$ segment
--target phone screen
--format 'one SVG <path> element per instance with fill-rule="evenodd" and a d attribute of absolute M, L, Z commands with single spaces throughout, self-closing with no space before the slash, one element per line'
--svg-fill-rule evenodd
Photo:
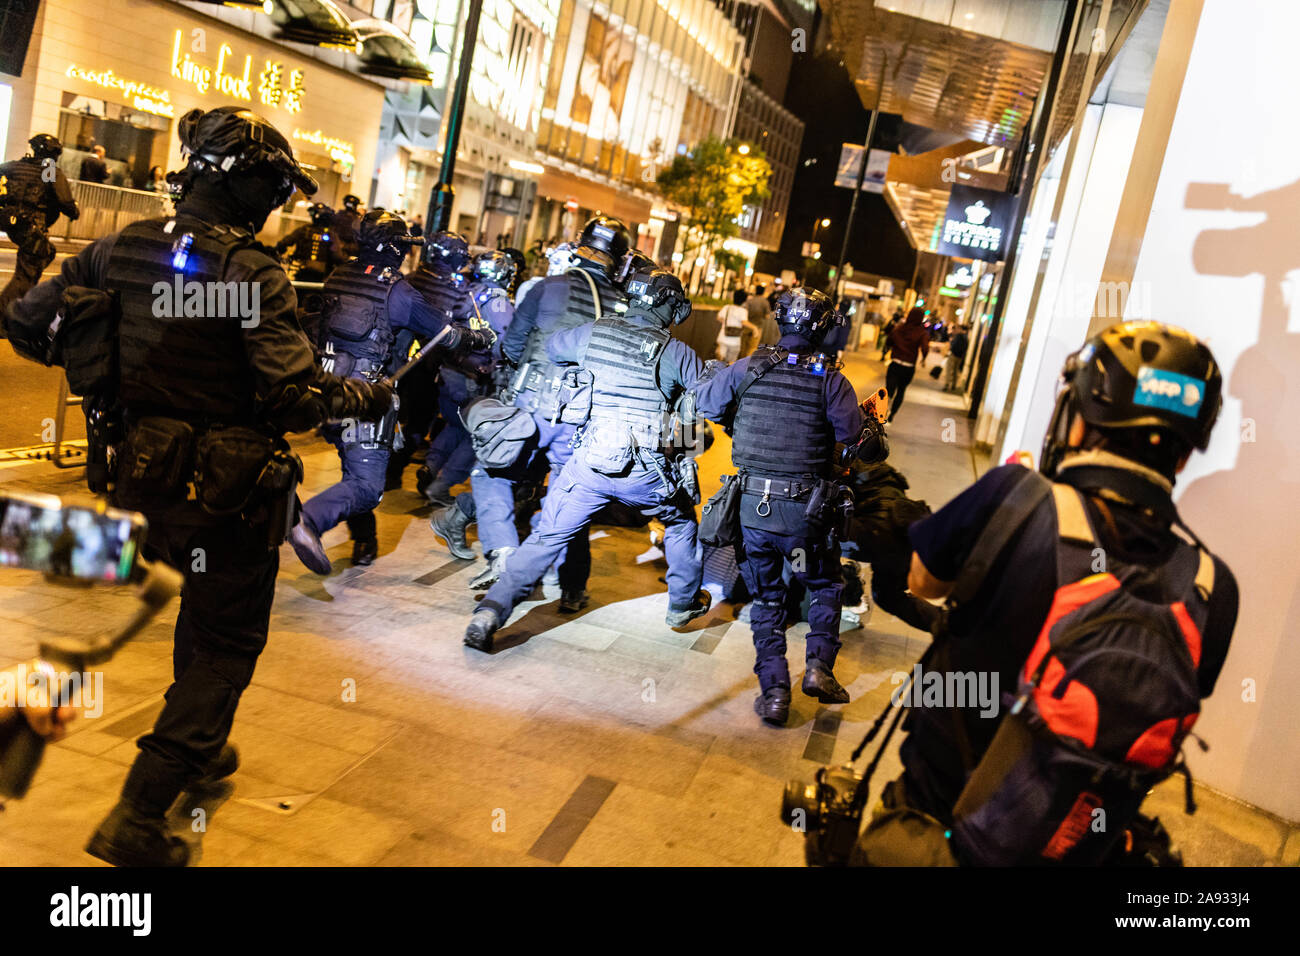
<path fill-rule="evenodd" d="M 145 525 L 142 517 L 127 511 L 63 504 L 56 496 L 9 493 L 0 497 L 0 566 L 26 569 L 62 577 L 94 582 L 121 583 L 131 578 Z"/>

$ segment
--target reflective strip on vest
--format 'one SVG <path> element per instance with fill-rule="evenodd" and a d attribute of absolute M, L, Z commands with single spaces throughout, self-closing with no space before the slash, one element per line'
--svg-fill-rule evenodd
<path fill-rule="evenodd" d="M 734 465 L 758 474 L 821 475 L 831 460 L 834 448 L 834 436 L 827 414 L 825 389 L 826 377 L 814 373 L 803 364 L 790 365 L 783 363 L 774 367 L 750 386 L 741 399 L 734 419 L 732 457 Z"/>

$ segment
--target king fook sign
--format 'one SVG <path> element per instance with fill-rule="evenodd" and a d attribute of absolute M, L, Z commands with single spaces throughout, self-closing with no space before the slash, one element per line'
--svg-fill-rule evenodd
<path fill-rule="evenodd" d="M 935 251 L 942 254 L 993 262 L 1003 258 L 1005 241 L 1014 211 L 1015 197 L 1005 193 L 956 184 L 952 188 L 945 217 Z"/>

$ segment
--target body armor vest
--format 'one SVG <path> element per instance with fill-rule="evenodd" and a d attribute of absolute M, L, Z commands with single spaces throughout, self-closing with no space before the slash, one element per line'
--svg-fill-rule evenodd
<path fill-rule="evenodd" d="M 394 286 L 401 278 L 400 273 L 390 267 L 353 260 L 337 268 L 326 280 L 323 291 L 325 304 L 321 348 L 323 370 L 340 376 L 375 379 L 382 375 L 391 359 L 395 336 L 388 318 L 388 298 Z"/>
<path fill-rule="evenodd" d="M 174 219 L 150 219 L 129 224 L 116 238 L 106 271 L 105 287 L 119 293 L 120 307 L 119 337 L 120 397 L 126 411 L 137 414 L 166 414 L 187 420 L 242 424 L 252 421 L 255 383 L 244 348 L 242 323 L 256 317 L 243 314 L 252 303 L 247 283 L 226 279 L 230 257 L 241 248 L 260 248 L 247 230 L 214 225 L 184 214 Z"/>
<path fill-rule="evenodd" d="M 333 231 L 327 227 L 308 225 L 301 228 L 301 234 L 295 243 L 293 261 L 304 263 L 318 264 L 322 267 L 328 267 L 330 260 L 330 246 L 333 240 Z"/>
<path fill-rule="evenodd" d="M 827 415 L 825 360 L 817 355 L 791 355 L 757 379 L 744 393 L 737 407 L 733 428 L 732 461 L 738 467 L 755 474 L 800 475 L 821 476 L 831 461 L 834 453 L 834 434 Z M 757 351 L 748 361 L 761 360 L 768 347 Z"/>
<path fill-rule="evenodd" d="M 562 276 L 568 284 L 568 296 L 563 313 L 551 324 L 543 329 L 540 325 L 531 331 L 520 363 L 532 366 L 527 389 L 538 392 L 536 414 L 548 417 L 554 413 L 557 391 L 554 385 L 560 370 L 550 360 L 545 348 L 551 336 L 562 331 L 591 323 L 597 319 L 596 302 L 584 273 L 591 278 L 598 293 L 601 317 L 608 317 L 620 314 L 626 304 L 624 296 L 603 273 L 572 268 Z M 553 281 L 555 277 L 549 277 L 543 281 Z"/>
<path fill-rule="evenodd" d="M 441 275 L 422 266 L 408 276 L 408 280 L 432 308 L 441 312 L 446 321 L 453 321 L 471 308 L 465 301 L 466 284 L 458 274 Z"/>
<path fill-rule="evenodd" d="M 637 448 L 646 453 L 660 453 L 665 440 L 665 413 L 668 407 L 667 399 L 659 387 L 658 363 L 671 333 L 666 329 L 631 323 L 621 315 L 598 319 L 594 324 L 583 365 L 593 376 L 591 416 L 582 438 L 589 462 L 597 468 L 605 458 L 605 465 L 615 470 L 628 461 Z"/>
<path fill-rule="evenodd" d="M 43 225 L 43 218 L 47 205 L 47 194 L 46 181 L 42 179 L 42 160 L 26 157 L 0 165 L 0 207 L 5 207 L 8 211 L 31 216 Z"/>

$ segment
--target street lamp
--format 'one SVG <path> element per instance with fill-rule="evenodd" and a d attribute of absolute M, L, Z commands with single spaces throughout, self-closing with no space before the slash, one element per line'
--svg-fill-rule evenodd
<path fill-rule="evenodd" d="M 819 229 L 829 227 L 831 220 L 828 218 L 823 218 L 819 220 L 815 220 L 809 245 L 814 247 L 816 243 L 816 238 Z M 815 254 L 813 258 L 819 258 Z"/>

